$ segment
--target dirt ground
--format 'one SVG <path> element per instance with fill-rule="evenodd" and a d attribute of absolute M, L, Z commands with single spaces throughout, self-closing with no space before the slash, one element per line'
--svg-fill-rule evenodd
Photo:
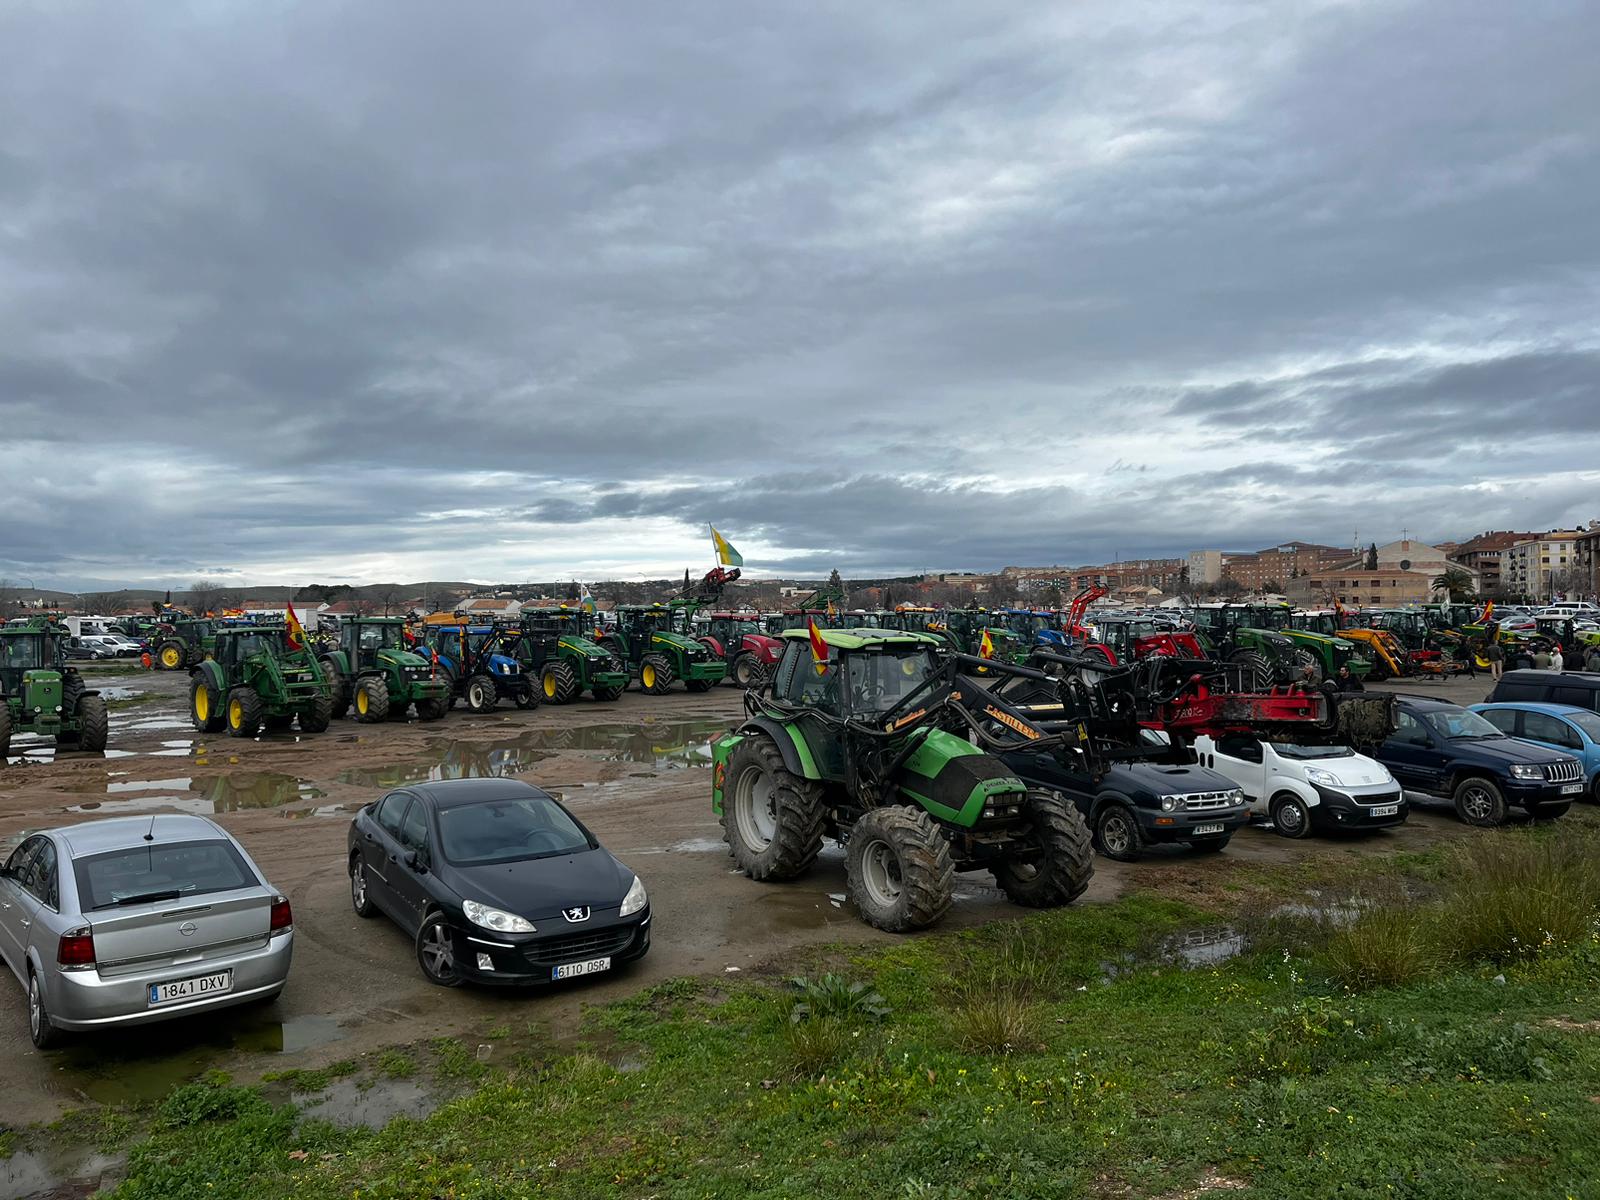
<path fill-rule="evenodd" d="M 318 1066 L 387 1045 L 532 1021 L 558 1036 L 575 1028 L 583 1005 L 622 996 L 667 977 L 750 971 L 818 943 L 868 943 L 889 937 L 862 924 L 844 902 L 843 854 L 832 846 L 805 880 L 779 885 L 756 885 L 735 872 L 710 807 L 709 741 L 741 712 L 741 696 L 734 688 L 650 698 L 631 691 L 614 705 L 594 702 L 475 716 L 457 708 L 441 722 L 363 725 L 341 720 L 322 736 L 277 735 L 250 740 L 195 734 L 187 718 L 187 675 L 143 672 L 97 680 L 114 702 L 110 744 L 105 754 L 68 753 L 20 736 L 0 772 L 0 853 L 26 830 L 130 813 L 181 811 L 212 815 L 235 835 L 293 904 L 296 923 L 295 967 L 275 1005 L 73 1040 L 66 1049 L 41 1055 L 28 1042 L 21 986 L 0 981 L 0 1077 L 8 1092 L 1 1126 L 33 1124 L 87 1103 L 151 1099 L 198 1071 L 217 1066 L 246 1081 L 269 1071 Z M 653 949 L 646 959 L 612 976 L 526 992 L 437 989 L 422 980 L 408 938 L 386 920 L 359 921 L 350 910 L 343 861 L 348 822 L 354 810 L 404 782 L 482 775 L 521 776 L 558 794 L 648 884 L 655 916 Z M 1287 862 L 1306 855 L 1364 855 L 1427 845 L 1463 832 L 1448 812 L 1419 812 L 1401 829 L 1364 838 L 1289 842 L 1261 829 L 1243 829 L 1220 860 L 1164 852 L 1130 868 L 1100 858 L 1086 902 L 1111 900 L 1134 886 L 1190 897 L 1213 888 L 1228 861 Z M 983 875 L 960 879 L 957 902 L 943 929 L 1020 915 Z M 1469 703 L 1483 698 L 1488 680 L 1415 682 L 1404 689 Z"/>

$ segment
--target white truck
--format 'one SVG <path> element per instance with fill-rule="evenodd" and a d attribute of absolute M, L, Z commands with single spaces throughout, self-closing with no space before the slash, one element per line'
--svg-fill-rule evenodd
<path fill-rule="evenodd" d="M 1199 764 L 1230 778 L 1244 793 L 1253 814 L 1270 819 L 1275 831 L 1286 838 L 1302 838 L 1314 831 L 1384 828 L 1404 823 L 1409 808 L 1400 785 L 1382 763 L 1344 747 L 1265 740 L 1250 734 L 1227 734 L 1220 737 L 1199 736 L 1193 746 Z"/>

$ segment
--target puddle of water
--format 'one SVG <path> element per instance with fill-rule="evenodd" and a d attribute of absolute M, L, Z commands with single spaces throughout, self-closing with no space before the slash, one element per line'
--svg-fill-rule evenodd
<path fill-rule="evenodd" d="M 102 686 L 97 689 L 104 700 L 129 700 L 138 698 L 146 694 L 144 690 L 121 686 Z"/>
<path fill-rule="evenodd" d="M 87 1036 L 74 1040 L 58 1055 L 57 1084 L 65 1090 L 101 1104 L 145 1103 L 160 1100 L 170 1091 L 216 1065 L 219 1052 L 231 1050 L 271 1054 L 290 1054 L 333 1042 L 342 1036 L 336 1018 L 306 1015 L 281 1022 L 251 1018 L 232 1018 L 226 1013 L 141 1027 L 134 1034 Z"/>
<path fill-rule="evenodd" d="M 719 718 L 704 718 L 691 721 L 626 723 L 617 722 L 581 727 L 533 730 L 505 739 L 469 742 L 439 739 L 428 746 L 437 758 L 370 768 L 351 768 L 336 776 L 339 782 L 368 787 L 387 788 L 418 782 L 481 777 L 496 777 L 517 774 L 558 752 L 577 751 L 592 754 L 601 761 L 636 763 L 664 771 L 711 764 L 710 741 L 727 729 L 727 722 Z"/>
<path fill-rule="evenodd" d="M 307 1114 L 342 1127 L 364 1127 L 376 1130 L 396 1118 L 422 1119 L 436 1108 L 441 1098 L 415 1079 L 382 1079 L 361 1080 L 347 1078 L 336 1081 L 326 1090 L 295 1098 Z"/>
<path fill-rule="evenodd" d="M 180 714 L 169 713 L 149 716 L 127 721 L 116 722 L 120 733 L 186 729 L 193 728 L 192 722 Z"/>
<path fill-rule="evenodd" d="M 1201 968 L 1217 966 L 1245 952 L 1248 948 L 1248 940 L 1242 932 L 1229 926 L 1188 930 L 1167 939 L 1160 946 L 1157 956 L 1180 963 L 1187 968 Z"/>
<path fill-rule="evenodd" d="M 190 790 L 191 777 L 175 777 L 161 780 L 137 780 L 107 783 L 105 788 L 106 794 L 112 794 L 156 790 Z M 127 772 L 108 772 L 108 778 L 113 775 L 125 775 Z M 87 785 L 86 790 L 94 785 Z"/>
<path fill-rule="evenodd" d="M 214 811 L 212 803 L 204 798 L 186 795 L 154 794 L 150 795 L 138 795 L 102 801 L 87 801 L 81 804 L 69 806 L 63 811 L 71 813 L 93 813 L 97 815 L 125 814 L 169 810 L 198 815 L 212 815 Z"/>
<path fill-rule="evenodd" d="M 279 814 L 286 819 L 299 819 L 307 817 L 324 818 L 348 815 L 350 811 L 346 806 L 336 804 L 319 806 L 308 809 L 285 809 Z"/>
<path fill-rule="evenodd" d="M 54 1197 L 98 1194 L 104 1174 L 123 1163 L 120 1157 L 90 1152 L 74 1155 L 50 1155 L 40 1151 L 24 1150 L 0 1159 L 0 1200 L 21 1200 L 28 1197 L 43 1196 Z"/>
<path fill-rule="evenodd" d="M 277 772 L 253 771 L 196 779 L 191 790 L 207 797 L 218 813 L 250 809 L 282 807 L 287 804 L 321 799 L 327 794 L 303 779 Z"/>

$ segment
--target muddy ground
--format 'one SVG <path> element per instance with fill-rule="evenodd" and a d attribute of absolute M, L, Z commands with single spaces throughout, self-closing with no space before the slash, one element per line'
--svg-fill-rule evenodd
<path fill-rule="evenodd" d="M 194 733 L 187 718 L 187 675 L 141 672 L 98 677 L 114 703 L 110 744 L 105 754 L 68 753 L 20 736 L 0 772 L 0 848 L 26 830 L 129 813 L 180 811 L 212 815 L 238 838 L 294 906 L 297 940 L 291 981 L 275 1005 L 76 1039 L 64 1050 L 41 1055 L 28 1042 L 21 986 L 0 980 L 0 1076 L 7 1091 L 0 1128 L 47 1120 L 84 1103 L 150 1100 L 203 1069 L 219 1067 L 246 1081 L 270 1071 L 321 1066 L 377 1047 L 533 1021 L 557 1037 L 575 1028 L 582 1008 L 672 976 L 750 971 L 783 962 L 804 946 L 888 938 L 858 921 L 844 901 L 843 855 L 831 847 L 808 878 L 784 885 L 756 885 L 735 872 L 710 807 L 709 741 L 741 711 L 741 695 L 729 686 L 704 695 L 641 696 L 473 717 L 458 707 L 443 722 L 364 725 L 342 720 L 320 737 L 270 736 L 247 741 Z M 655 916 L 655 942 L 648 958 L 614 975 L 528 992 L 437 989 L 422 980 L 408 938 L 386 920 L 359 921 L 350 910 L 343 866 L 348 822 L 354 810 L 404 782 L 482 775 L 521 776 L 558 794 L 648 884 Z M 1404 828 L 1364 838 L 1289 842 L 1261 829 L 1243 829 L 1220 861 L 1171 851 L 1130 867 L 1100 859 L 1087 902 L 1109 900 L 1134 887 L 1200 897 L 1217 884 L 1229 861 L 1286 862 L 1308 855 L 1366 855 L 1427 845 L 1463 833 L 1452 815 L 1417 812 Z M 984 875 L 961 878 L 956 907 L 942 928 L 956 928 L 1019 915 Z M 1481 700 L 1489 685 L 1481 679 L 1419 682 L 1407 689 L 1464 702 Z"/>

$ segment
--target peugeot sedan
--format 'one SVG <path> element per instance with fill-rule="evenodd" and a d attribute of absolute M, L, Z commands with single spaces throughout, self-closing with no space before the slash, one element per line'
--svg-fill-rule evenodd
<path fill-rule="evenodd" d="M 26 989 L 30 1035 L 40 1049 L 53 1045 L 64 1031 L 84 1031 L 159 1021 L 275 997 L 285 985 L 292 955 L 293 926 L 290 906 L 233 838 L 210 820 L 198 816 L 161 815 L 109 819 L 38 832 L 24 839 L 0 867 L 0 955 Z"/>
<path fill-rule="evenodd" d="M 546 983 L 607 971 L 643 956 L 649 950 L 651 913 L 644 884 L 552 796 L 519 780 L 481 778 L 416 784 L 393 792 L 360 810 L 350 826 L 347 859 L 352 907 L 361 918 L 383 912 L 413 939 L 422 975 L 436 985 Z"/>

